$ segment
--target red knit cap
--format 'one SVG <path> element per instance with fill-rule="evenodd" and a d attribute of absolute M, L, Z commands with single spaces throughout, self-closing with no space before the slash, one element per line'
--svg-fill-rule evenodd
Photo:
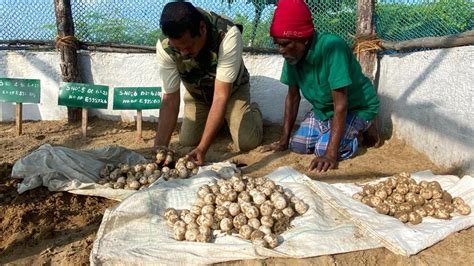
<path fill-rule="evenodd" d="M 314 27 L 311 13 L 304 0 L 280 0 L 274 14 L 270 30 L 270 36 L 277 38 L 308 38 L 314 34 Z"/>

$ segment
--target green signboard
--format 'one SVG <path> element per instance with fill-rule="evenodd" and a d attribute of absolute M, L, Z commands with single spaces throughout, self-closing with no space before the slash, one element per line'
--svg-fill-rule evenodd
<path fill-rule="evenodd" d="M 6 78 L 0 78 L 0 101 L 8 102 L 27 103 L 40 103 L 40 80 L 34 79 L 28 79 Z"/>
<path fill-rule="evenodd" d="M 79 83 L 74 83 L 62 82 L 60 86 L 59 96 L 58 100 L 58 104 L 71 107 L 77 107 L 95 109 L 107 109 L 108 99 L 108 93 L 109 89 L 108 86 L 98 85 Z"/>
<path fill-rule="evenodd" d="M 119 87 L 114 89 L 113 109 L 118 110 L 134 110 L 155 109 L 159 109 L 161 105 L 161 87 Z"/>

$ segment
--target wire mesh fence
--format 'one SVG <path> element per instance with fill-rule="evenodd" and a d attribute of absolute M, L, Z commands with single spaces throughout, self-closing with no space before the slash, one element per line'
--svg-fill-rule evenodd
<path fill-rule="evenodd" d="M 52 40 L 56 33 L 55 21 L 54 2 L 51 0 L 0 0 L 0 40 Z"/>
<path fill-rule="evenodd" d="M 378 36 L 382 39 L 390 41 L 400 41 L 426 37 L 433 37 L 459 33 L 474 29 L 474 1 L 469 0 L 378 0 L 375 7 L 375 13 L 376 29 Z"/>
<path fill-rule="evenodd" d="M 109 43 L 121 43 L 153 46 L 160 35 L 159 20 L 163 6 L 169 1 L 157 0 L 71 0 L 76 36 L 82 41 Z M 439 36 L 467 31 L 473 29 L 474 4 L 472 0 L 377 0 L 375 7 L 376 30 L 379 37 L 386 40 L 399 41 L 422 37 Z M 0 40 L 53 40 L 56 34 L 54 0 L 0 0 Z M 267 48 L 274 46 L 268 32 L 277 0 L 196 0 L 191 2 L 196 6 L 228 16 L 244 27 L 243 37 L 246 47 Z M 338 34 L 350 44 L 355 33 L 357 10 L 357 0 L 306 0 L 313 15 L 316 30 Z"/>

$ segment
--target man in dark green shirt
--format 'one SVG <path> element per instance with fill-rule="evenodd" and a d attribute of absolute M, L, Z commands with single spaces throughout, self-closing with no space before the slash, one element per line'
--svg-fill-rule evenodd
<path fill-rule="evenodd" d="M 332 34 L 315 32 L 310 11 L 303 0 L 280 0 L 273 19 L 270 32 L 279 51 L 285 59 L 281 77 L 281 82 L 289 86 L 285 104 L 284 122 L 283 133 L 279 141 L 270 145 L 269 149 L 277 151 L 289 148 L 294 152 L 303 153 L 312 153 L 316 155 L 309 166 L 309 170 L 326 171 L 337 167 L 337 161 L 349 158 L 355 154 L 358 146 L 357 135 L 361 132 L 367 130 L 378 111 L 379 101 L 372 83 L 362 72 L 361 68 L 351 50 L 342 38 Z M 301 98 L 300 91 L 311 104 L 313 108 L 306 116 L 300 127 L 290 141 L 290 137 L 297 115 Z"/>

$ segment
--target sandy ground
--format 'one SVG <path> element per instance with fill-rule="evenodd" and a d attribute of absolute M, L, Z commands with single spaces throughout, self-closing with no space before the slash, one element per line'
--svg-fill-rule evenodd
<path fill-rule="evenodd" d="M 14 187 L 16 183 L 9 178 L 12 163 L 44 144 L 58 145 L 78 149 L 89 149 L 111 144 L 121 145 L 150 157 L 155 125 L 144 123 L 143 141 L 137 142 L 134 123 L 115 122 L 92 119 L 89 124 L 89 138 L 82 139 L 79 125 L 69 125 L 64 121 L 24 122 L 22 136 L 16 137 L 14 123 L 0 123 L 0 264 L 88 264 L 90 250 L 105 209 L 114 206 L 116 202 L 102 198 L 81 196 L 65 193 L 50 192 L 43 187 L 18 195 Z M 427 169 L 439 174 L 459 174 L 458 169 L 448 169 L 438 167 L 428 160 L 426 156 L 414 150 L 399 140 L 393 139 L 386 140 L 380 148 L 361 149 L 357 157 L 340 163 L 339 169 L 320 174 L 307 172 L 306 168 L 311 160 L 312 155 L 300 155 L 288 152 L 272 153 L 261 153 L 256 150 L 241 154 L 233 150 L 228 132 L 223 130 L 221 135 L 212 146 L 207 156 L 208 161 L 217 161 L 232 160 L 242 166 L 243 173 L 253 176 L 260 176 L 268 173 L 281 166 L 290 166 L 314 179 L 331 183 L 365 181 L 405 171 L 414 172 Z M 287 265 L 308 265 L 312 264 L 329 265 L 373 265 L 378 264 L 401 265 L 467 265 L 474 261 L 474 228 L 453 234 L 437 244 L 409 258 L 395 255 L 384 248 L 304 259 L 270 259 L 259 261 L 238 261 L 227 264 L 250 265 L 276 264 Z M 279 126 L 266 126 L 264 144 L 270 143 L 278 139 L 280 131 Z M 177 150 L 181 156 L 191 149 L 177 144 L 177 135 L 173 135 L 171 147 Z"/>

